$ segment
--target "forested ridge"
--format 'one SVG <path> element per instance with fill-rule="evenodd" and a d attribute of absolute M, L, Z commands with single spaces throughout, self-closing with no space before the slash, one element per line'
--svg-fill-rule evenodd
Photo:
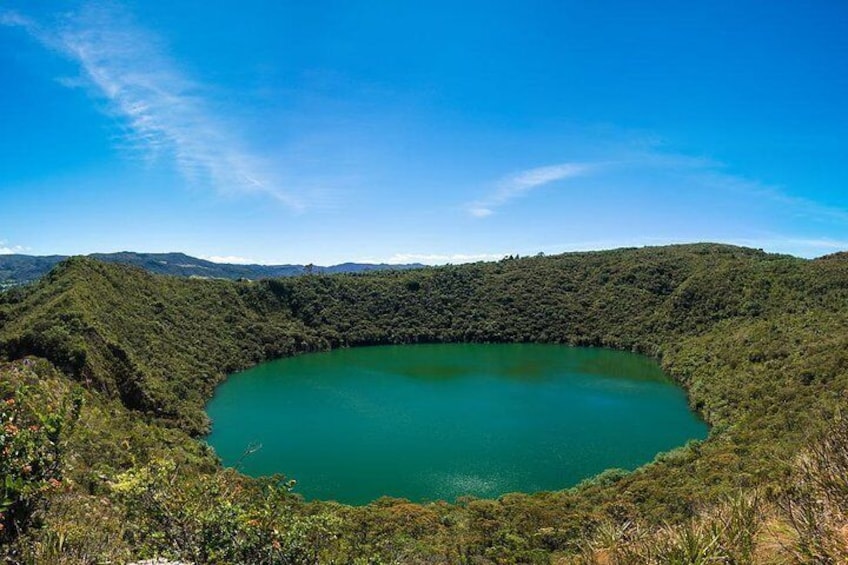
<path fill-rule="evenodd" d="M 408 563 L 689 562 L 686 551 L 714 552 L 712 562 L 839 562 L 848 486 L 839 482 L 841 438 L 848 437 L 841 419 L 848 388 L 848 258 L 843 254 L 808 260 L 725 245 L 699 244 L 506 259 L 498 262 L 362 274 L 316 275 L 257 281 L 197 280 L 153 275 L 138 268 L 105 264 L 89 258 L 69 258 L 38 283 L 0 293 L 0 355 L 7 360 L 0 385 L 7 427 L 0 448 L 9 448 L 1 503 L 4 550 L 12 561 L 87 563 L 163 555 L 204 563 Z M 690 403 L 712 427 L 710 437 L 665 454 L 633 473 L 610 471 L 569 490 L 422 504 L 386 498 L 364 507 L 301 501 L 283 478 L 254 480 L 222 468 L 200 439 L 209 426 L 202 408 L 226 374 L 272 358 L 331 348 L 377 344 L 458 341 L 491 342 L 529 341 L 622 348 L 654 356 L 688 391 Z M 79 510 L 93 505 L 103 510 L 96 517 Z"/>
<path fill-rule="evenodd" d="M 417 268 L 420 264 L 390 265 L 386 264 L 346 263 L 329 266 L 303 265 L 289 264 L 277 265 L 236 264 L 215 262 L 186 255 L 182 253 L 139 253 L 126 251 L 114 253 L 96 253 L 87 256 L 103 262 L 136 266 L 156 274 L 204 278 L 238 279 L 242 278 L 253 279 L 290 276 L 318 273 L 363 272 L 377 270 Z M 33 282 L 45 275 L 55 266 L 70 257 L 60 255 L 38 256 L 15 254 L 0 254 L 0 291 L 4 288 Z"/>

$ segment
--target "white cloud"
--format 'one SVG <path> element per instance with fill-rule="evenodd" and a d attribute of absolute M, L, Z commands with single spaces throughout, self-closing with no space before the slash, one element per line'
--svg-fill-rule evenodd
<path fill-rule="evenodd" d="M 467 212 L 474 217 L 483 218 L 494 214 L 496 209 L 506 204 L 510 201 L 520 197 L 535 189 L 553 182 L 575 177 L 587 173 L 592 167 L 591 165 L 574 163 L 562 163 L 554 165 L 529 169 L 510 176 L 499 181 L 494 191 L 482 199 L 469 203 L 466 207 Z"/>
<path fill-rule="evenodd" d="M 18 245 L 10 245 L 8 242 L 0 240 L 0 255 L 17 254 L 25 253 L 27 249 L 22 246 Z"/>
<path fill-rule="evenodd" d="M 613 239 L 577 241 L 543 246 L 521 252 L 520 256 L 531 256 L 541 252 L 548 254 L 597 251 L 631 247 L 658 246 L 708 242 L 723 243 L 753 248 L 759 248 L 771 253 L 784 253 L 801 257 L 811 258 L 839 251 L 848 251 L 848 241 L 828 238 L 808 238 L 771 234 L 767 234 L 760 237 L 742 238 L 721 236 L 697 238 L 682 238 L 647 236 L 634 237 L 630 239 Z M 419 263 L 429 265 L 460 264 L 482 261 L 497 261 L 513 253 L 442 254 L 434 253 L 397 253 L 386 259 L 363 259 L 358 262 L 377 263 L 400 264 Z"/>
<path fill-rule="evenodd" d="M 186 180 L 212 186 L 222 193 L 237 194 L 254 193 L 265 194 L 296 210 L 304 208 L 302 199 L 279 184 L 270 163 L 249 151 L 234 132 L 233 125 L 225 122 L 220 114 L 211 109 L 208 88 L 193 80 L 170 59 L 156 36 L 134 24 L 130 17 L 115 9 L 89 8 L 69 16 L 60 24 L 42 26 L 14 12 L 0 13 L 0 23 L 22 28 L 46 47 L 57 51 L 79 65 L 82 81 L 95 95 L 108 101 L 108 111 L 121 121 L 125 130 L 121 138 L 123 144 L 151 159 L 169 158 Z M 80 83 L 79 78 L 58 79 L 64 86 L 77 87 Z"/>
<path fill-rule="evenodd" d="M 397 253 L 381 263 L 397 264 L 420 263 L 433 265 L 450 263 L 454 264 L 467 263 L 481 261 L 489 261 L 502 259 L 507 254 L 503 253 L 456 254 L 432 254 L 410 253 Z"/>
<path fill-rule="evenodd" d="M 479 206 L 473 206 L 468 209 L 469 213 L 473 216 L 480 218 L 486 217 L 491 215 L 495 212 L 490 208 Z"/>
<path fill-rule="evenodd" d="M 812 258 L 840 251 L 848 251 L 848 241 L 824 237 L 802 237 L 787 235 L 772 234 L 767 236 L 748 238 L 730 238 L 726 241 L 737 245 L 762 249 L 769 252 L 778 253 L 784 253 L 802 257 Z"/>
<path fill-rule="evenodd" d="M 240 256 L 204 256 L 200 258 L 216 263 L 243 265 L 250 264 L 256 264 L 256 262 Z"/>

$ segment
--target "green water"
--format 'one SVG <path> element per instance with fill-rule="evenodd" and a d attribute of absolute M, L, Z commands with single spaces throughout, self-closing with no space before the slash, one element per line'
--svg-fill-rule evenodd
<path fill-rule="evenodd" d="M 688 408 L 683 390 L 671 383 L 651 359 L 618 351 L 535 344 L 454 344 L 352 348 L 273 361 L 231 376 L 217 391 L 207 410 L 214 424 L 208 440 L 225 463 L 253 476 L 281 473 L 297 480 L 296 490 L 306 498 L 363 504 L 385 495 L 420 501 L 441 499 L 450 500 L 465 494 L 491 498 L 504 493 L 563 489 L 610 467 L 632 469 L 649 461 L 659 452 L 684 444 L 688 439 L 705 438 L 708 429 Z M 262 448 L 245 456 L 252 445 Z"/>

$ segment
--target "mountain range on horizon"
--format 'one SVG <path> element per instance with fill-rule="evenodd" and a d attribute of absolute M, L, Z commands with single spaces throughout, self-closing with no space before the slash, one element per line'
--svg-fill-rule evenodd
<path fill-rule="evenodd" d="M 86 256 L 105 262 L 131 265 L 139 267 L 156 274 L 190 277 L 233 279 L 255 279 L 285 277 L 313 273 L 355 273 L 369 271 L 421 268 L 423 264 L 376 264 L 347 262 L 335 265 L 325 266 L 291 264 L 273 265 L 219 263 L 190 256 L 180 252 L 162 253 L 144 253 L 125 251 L 113 253 L 94 253 Z M 56 265 L 71 256 L 61 255 L 40 256 L 20 254 L 0 255 L 0 289 L 29 283 L 39 279 L 47 273 Z"/>

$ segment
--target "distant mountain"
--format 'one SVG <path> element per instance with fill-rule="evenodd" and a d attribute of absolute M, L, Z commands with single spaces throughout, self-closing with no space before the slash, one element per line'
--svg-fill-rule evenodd
<path fill-rule="evenodd" d="M 0 288 L 29 282 L 38 279 L 66 257 L 57 255 L 45 256 L 33 256 L 12 254 L 10 255 L 0 255 Z"/>
<path fill-rule="evenodd" d="M 400 265 L 384 264 L 351 263 L 329 266 L 295 265 L 291 264 L 281 265 L 244 265 L 217 263 L 189 256 L 182 253 L 151 253 L 119 252 L 117 253 L 96 253 L 88 256 L 103 262 L 125 264 L 137 266 L 153 273 L 177 276 L 230 279 L 259 279 L 294 276 L 309 273 L 355 273 L 367 271 L 394 270 L 401 270 L 424 267 L 420 264 L 404 264 Z M 51 270 L 55 265 L 69 257 L 60 255 L 38 256 L 11 254 L 0 256 L 0 288 L 24 284 L 36 280 Z"/>

